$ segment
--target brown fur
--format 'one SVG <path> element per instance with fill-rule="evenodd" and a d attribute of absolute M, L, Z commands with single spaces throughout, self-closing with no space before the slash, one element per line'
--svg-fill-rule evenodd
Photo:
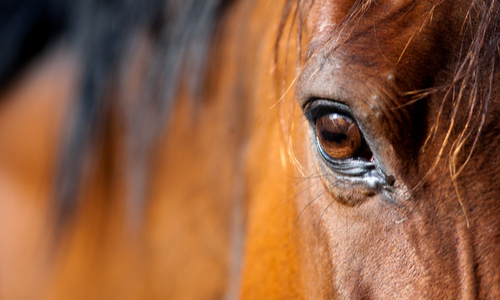
<path fill-rule="evenodd" d="M 236 0 L 221 18 L 211 48 L 200 102 L 193 101 L 188 83 L 181 84 L 167 129 L 153 144 L 145 199 L 139 218 L 129 204 L 131 175 L 126 145 L 133 134 L 123 109 L 135 110 L 155 44 L 149 35 L 138 35 L 120 85 L 112 87 L 109 96 L 119 98 L 111 107 L 92 159 L 85 163 L 77 211 L 64 228 L 54 228 L 56 217 L 50 201 L 54 194 L 54 176 L 66 119 L 74 101 L 82 67 L 73 48 L 63 45 L 50 51 L 0 94 L 0 299 L 436 299 L 500 299 L 500 184 L 498 151 L 500 126 L 494 117 L 500 113 L 500 75 L 498 71 L 499 5 L 496 1 L 273 1 Z M 392 192 L 365 193 L 327 167 L 316 152 L 309 126 L 301 113 L 305 103 L 315 97 L 347 103 L 376 156 L 395 181 Z"/>

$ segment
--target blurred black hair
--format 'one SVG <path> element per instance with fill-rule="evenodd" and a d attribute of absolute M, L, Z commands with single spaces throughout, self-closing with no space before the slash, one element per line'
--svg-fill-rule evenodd
<path fill-rule="evenodd" d="M 132 185 L 129 202 L 131 207 L 140 211 L 145 195 L 144 191 L 147 172 L 147 161 L 155 142 L 165 126 L 171 106 L 174 102 L 181 75 L 188 74 L 184 78 L 190 78 L 189 87 L 196 90 L 199 86 L 212 36 L 222 13 L 231 0 L 77 0 L 73 1 L 59 0 L 9 0 L 0 2 L 0 38 L 2 45 L 0 60 L 0 88 L 4 88 L 30 61 L 52 45 L 62 40 L 66 41 L 80 56 L 83 68 L 79 92 L 66 139 L 62 142 L 55 194 L 55 203 L 61 223 L 67 220 L 75 210 L 82 180 L 84 160 L 95 150 L 96 142 L 109 116 L 109 107 L 121 106 L 119 97 L 109 97 L 110 88 L 116 81 L 127 62 L 127 55 L 139 33 L 148 35 L 154 42 L 153 59 L 148 67 L 147 81 L 136 111 L 130 112 L 128 120 L 132 134 L 127 145 L 131 168 L 131 180 L 139 182 Z"/>
<path fill-rule="evenodd" d="M 0 2 L 0 39 L 1 43 L 0 68 L 0 89 L 8 85 L 25 66 L 30 60 L 45 49 L 51 42 L 59 37 L 66 26 L 67 16 L 63 1 L 57 2 L 46 0 L 27 0 L 21 1 L 9 0 Z"/>

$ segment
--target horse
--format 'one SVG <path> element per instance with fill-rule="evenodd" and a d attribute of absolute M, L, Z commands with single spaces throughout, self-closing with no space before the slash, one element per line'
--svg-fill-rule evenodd
<path fill-rule="evenodd" d="M 0 299 L 500 299 L 500 159 L 496 154 L 500 139 L 500 126 L 494 116 L 500 114 L 500 3 L 496 0 L 204 0 L 92 1 L 24 0 L 1 3 L 0 34 L 3 44 L 0 72 Z"/>

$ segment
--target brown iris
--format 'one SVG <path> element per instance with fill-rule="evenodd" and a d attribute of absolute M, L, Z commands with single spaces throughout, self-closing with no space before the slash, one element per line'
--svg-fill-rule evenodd
<path fill-rule="evenodd" d="M 327 155 L 334 159 L 345 159 L 354 157 L 358 155 L 360 151 L 362 142 L 361 134 L 357 126 L 352 119 L 342 115 L 333 113 L 322 116 L 316 120 L 316 131 L 319 143 L 322 148 Z"/>

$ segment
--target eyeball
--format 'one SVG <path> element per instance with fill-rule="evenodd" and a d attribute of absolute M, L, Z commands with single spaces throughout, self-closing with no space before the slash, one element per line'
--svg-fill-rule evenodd
<path fill-rule="evenodd" d="M 353 120 L 346 116 L 335 113 L 330 113 L 319 117 L 316 121 L 316 130 L 317 140 L 323 152 L 331 158 L 337 160 L 352 158 L 357 157 L 360 153 L 362 149 L 362 137 L 359 128 Z"/>

